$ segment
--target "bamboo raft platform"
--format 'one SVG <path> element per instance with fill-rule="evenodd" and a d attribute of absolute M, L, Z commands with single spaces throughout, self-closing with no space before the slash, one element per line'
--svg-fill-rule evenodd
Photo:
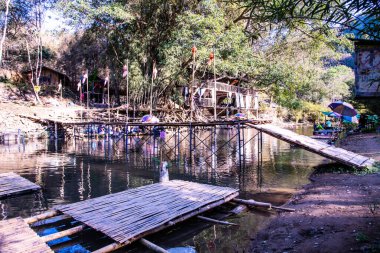
<path fill-rule="evenodd" d="M 298 134 L 292 131 L 288 130 L 272 125 L 259 125 L 247 124 L 252 127 L 267 134 L 289 143 L 294 144 L 302 148 L 330 159 L 335 161 L 352 167 L 361 168 L 368 168 L 374 165 L 376 161 L 371 158 L 357 154 L 353 152 L 324 143 L 310 137 Z"/>
<path fill-rule="evenodd" d="M 43 239 L 36 234 L 22 218 L 14 218 L 12 219 L 0 221 L 0 252 L 5 253 L 22 253 L 26 252 L 31 253 L 48 253 L 53 252 L 44 241 Z"/>
<path fill-rule="evenodd" d="M 215 207 L 231 200 L 238 195 L 238 190 L 225 187 L 214 186 L 177 180 L 149 185 L 84 201 L 76 203 L 53 207 L 54 209 L 72 217 L 77 220 L 105 234 L 120 244 L 125 245 L 143 237 L 144 236 L 153 233 Z"/>
<path fill-rule="evenodd" d="M 18 175 L 12 172 L 8 172 L 10 173 L 4 173 L 0 174 L 0 198 L 4 198 L 12 195 L 16 195 L 23 194 L 29 192 L 36 191 L 41 189 L 41 187 Z"/>
<path fill-rule="evenodd" d="M 237 203 L 234 209 L 222 215 L 226 217 L 249 210 L 247 206 L 294 212 L 294 209 L 283 207 L 274 206 L 269 203 L 258 202 L 253 200 L 236 199 L 239 190 L 226 187 L 215 186 L 177 180 L 173 180 L 132 189 L 76 203 L 57 206 L 51 210 L 25 219 L 15 218 L 8 220 L 0 221 L 0 252 L 26 252 L 37 253 L 53 252 L 46 243 L 81 232 L 90 227 L 110 237 L 114 242 L 94 251 L 96 253 L 103 253 L 110 252 L 136 241 L 155 252 L 168 253 L 165 249 L 143 238 L 147 235 L 155 233 L 193 217 L 205 222 L 229 226 L 237 226 L 237 224 L 198 215 L 230 201 Z M 73 220 L 79 221 L 75 227 L 39 237 L 29 226 L 33 223 L 33 227 L 42 225 L 51 218 L 56 221 Z"/>

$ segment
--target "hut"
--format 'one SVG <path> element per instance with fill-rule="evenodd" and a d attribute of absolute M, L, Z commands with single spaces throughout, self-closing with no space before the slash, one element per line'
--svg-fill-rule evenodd
<path fill-rule="evenodd" d="M 42 66 L 41 73 L 39 80 L 40 85 L 43 86 L 48 89 L 48 88 L 57 90 L 60 84 L 64 87 L 69 87 L 71 84 L 69 77 L 65 74 L 54 69 L 46 66 Z M 32 76 L 32 70 L 28 70 L 24 72 L 23 71 L 23 75 L 27 80 L 31 80 Z"/>

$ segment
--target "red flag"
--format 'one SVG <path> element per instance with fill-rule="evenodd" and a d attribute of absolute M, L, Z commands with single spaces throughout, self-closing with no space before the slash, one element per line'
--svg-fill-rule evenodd
<path fill-rule="evenodd" d="M 192 54 L 193 56 L 197 53 L 197 49 L 195 45 L 193 46 L 191 52 L 192 50 Z"/>
<path fill-rule="evenodd" d="M 209 65 L 213 62 L 214 58 L 214 54 L 212 51 L 209 56 L 209 59 L 207 64 Z"/>
<path fill-rule="evenodd" d="M 129 66 L 125 65 L 124 64 L 123 69 L 122 77 L 125 78 L 128 76 L 128 67 Z"/>

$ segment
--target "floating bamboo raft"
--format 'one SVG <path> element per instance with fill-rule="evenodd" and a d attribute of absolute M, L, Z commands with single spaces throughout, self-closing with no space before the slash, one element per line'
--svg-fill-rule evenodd
<path fill-rule="evenodd" d="M 29 226 L 22 218 L 14 218 L 12 219 L 0 221 L 0 252 L 5 253 L 26 253 L 24 252 L 33 253 L 47 253 L 53 252 L 46 244 L 41 237 L 38 236 Z"/>
<path fill-rule="evenodd" d="M 8 196 L 21 194 L 41 189 L 40 186 L 39 186 L 20 176 L 12 172 L 8 172 L 10 173 L 4 173 L 0 174 L 0 198 L 8 197 Z"/>
<path fill-rule="evenodd" d="M 132 242 L 146 235 L 153 233 L 170 226 L 229 201 L 238 195 L 238 190 L 224 187 L 214 186 L 196 183 L 177 180 L 167 182 L 154 184 L 133 189 L 88 200 L 76 203 L 66 205 L 56 206 L 55 209 L 74 218 L 99 231 L 110 237 L 117 242 L 124 245 Z"/>
<path fill-rule="evenodd" d="M 307 136 L 300 135 L 292 131 L 280 128 L 273 125 L 249 125 L 252 127 L 263 132 L 286 142 L 300 146 L 302 148 L 320 155 L 343 164 L 354 167 L 361 168 L 367 168 L 373 166 L 375 162 L 375 160 L 368 157 L 357 154 L 353 152 L 324 143 Z"/>

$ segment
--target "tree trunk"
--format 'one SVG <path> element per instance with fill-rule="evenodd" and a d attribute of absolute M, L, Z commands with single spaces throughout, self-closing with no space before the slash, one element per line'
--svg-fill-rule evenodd
<path fill-rule="evenodd" d="M 4 22 L 3 34 L 0 43 L 0 65 L 2 64 L 3 52 L 3 47 L 6 37 L 7 26 L 8 22 L 8 17 L 10 1 L 12 0 L 6 0 L 5 2 L 6 6 Z"/>

